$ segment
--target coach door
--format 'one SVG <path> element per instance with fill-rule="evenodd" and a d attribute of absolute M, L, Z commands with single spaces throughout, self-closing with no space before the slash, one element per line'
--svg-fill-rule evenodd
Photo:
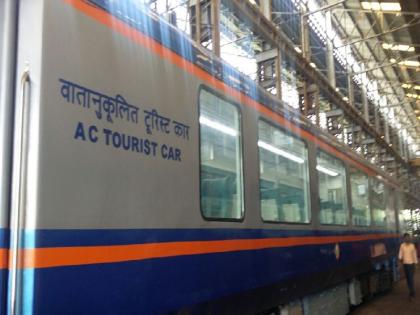
<path fill-rule="evenodd" d="M 8 253 L 10 224 L 9 226 L 10 214 L 12 173 L 11 169 L 12 165 L 13 126 L 14 92 L 16 45 L 16 33 L 17 5 L 18 1 L 14 0 L 0 1 L 0 314 L 6 314 L 8 282 Z"/>

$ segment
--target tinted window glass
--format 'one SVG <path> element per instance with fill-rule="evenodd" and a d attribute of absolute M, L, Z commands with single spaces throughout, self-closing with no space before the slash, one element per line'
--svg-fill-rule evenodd
<path fill-rule="evenodd" d="M 371 219 L 369 199 L 369 193 L 368 176 L 364 173 L 351 167 L 350 172 L 351 191 L 352 213 L 352 219 L 353 225 L 360 226 L 366 226 L 370 225 Z"/>
<path fill-rule="evenodd" d="M 386 218 L 387 228 L 392 231 L 396 231 L 396 205 L 395 190 L 390 188 L 389 185 L 386 189 L 387 192 L 386 197 Z"/>
<path fill-rule="evenodd" d="M 411 212 L 408 208 L 406 204 L 406 201 L 405 196 L 403 192 L 399 191 L 397 194 L 397 209 L 398 213 L 399 229 L 399 233 L 402 234 L 409 232 L 409 224 L 411 220 Z"/>
<path fill-rule="evenodd" d="M 385 188 L 384 184 L 375 178 L 371 178 L 371 191 L 372 197 L 371 195 L 372 206 L 371 204 L 372 209 L 373 221 L 375 225 L 380 226 L 386 226 L 386 213 Z"/>
<path fill-rule="evenodd" d="M 208 218 L 233 219 L 240 219 L 243 215 L 243 186 L 242 163 L 240 115 L 238 108 L 217 96 L 212 94 L 206 90 L 202 90 L 200 94 L 200 115 L 199 119 L 200 125 L 200 149 L 201 169 L 200 173 L 201 197 L 201 207 L 203 215 Z"/>
<path fill-rule="evenodd" d="M 318 172 L 319 184 L 320 214 L 320 223 L 325 224 L 334 224 L 343 225 L 347 224 L 348 216 L 348 212 L 346 192 L 346 177 L 344 164 L 340 160 L 329 155 L 321 151 L 318 151 L 316 168 Z"/>
<path fill-rule="evenodd" d="M 308 201 L 309 191 L 308 161 L 307 154 L 307 149 L 304 142 L 291 136 L 277 128 L 263 121 L 259 121 L 259 138 L 258 142 L 260 165 L 260 192 L 261 214 L 264 221 L 307 223 L 310 221 L 310 217 Z"/>

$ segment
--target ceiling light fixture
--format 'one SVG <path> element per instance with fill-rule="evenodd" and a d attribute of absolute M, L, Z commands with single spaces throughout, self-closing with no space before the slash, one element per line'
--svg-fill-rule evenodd
<path fill-rule="evenodd" d="M 409 60 L 406 60 L 399 62 L 399 64 L 407 67 L 420 67 L 420 63 L 419 61 Z"/>
<path fill-rule="evenodd" d="M 402 60 L 404 61 L 399 61 L 398 64 L 402 66 L 411 67 L 416 67 L 414 68 L 420 67 L 420 62 L 415 60 Z M 395 58 L 390 58 L 390 63 L 394 64 L 398 62 L 397 61 Z"/>
<path fill-rule="evenodd" d="M 367 2 L 363 1 L 365 2 L 361 2 L 361 5 L 364 10 L 383 11 L 401 11 L 401 7 L 400 3 L 396 2 L 381 2 L 383 3 L 375 2 Z"/>
<path fill-rule="evenodd" d="M 420 90 L 420 85 L 413 85 L 404 83 L 403 85 L 402 83 L 402 87 L 406 89 L 410 89 L 412 88 L 416 90 Z"/>
<path fill-rule="evenodd" d="M 407 93 L 406 95 L 408 98 L 412 98 L 420 100 L 420 95 L 412 93 Z"/>
<path fill-rule="evenodd" d="M 415 47 L 404 44 L 395 44 L 383 43 L 382 46 L 383 49 L 395 51 L 412 52 L 416 51 L 415 50 Z"/>
<path fill-rule="evenodd" d="M 401 11 L 401 6 L 399 2 L 383 2 L 380 4 L 382 11 Z"/>

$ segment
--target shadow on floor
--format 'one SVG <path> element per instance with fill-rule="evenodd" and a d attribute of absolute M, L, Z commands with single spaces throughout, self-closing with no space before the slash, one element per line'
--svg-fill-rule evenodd
<path fill-rule="evenodd" d="M 387 294 L 376 297 L 372 300 L 363 304 L 355 309 L 349 314 L 354 315 L 420 315 L 420 267 L 416 271 L 415 280 L 417 295 L 413 302 L 409 302 L 408 290 L 405 279 L 402 280 L 394 284 L 393 289 Z"/>

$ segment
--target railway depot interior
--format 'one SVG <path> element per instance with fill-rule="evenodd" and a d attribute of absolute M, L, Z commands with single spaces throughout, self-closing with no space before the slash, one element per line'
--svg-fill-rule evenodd
<path fill-rule="evenodd" d="M 420 255 L 420 2 L 416 0 L 71 0 L 1 0 L 0 13 L 0 314 L 230 314 L 269 315 L 420 314 L 420 272 L 413 276 L 419 294 L 410 299 L 399 249 L 407 232 Z"/>

